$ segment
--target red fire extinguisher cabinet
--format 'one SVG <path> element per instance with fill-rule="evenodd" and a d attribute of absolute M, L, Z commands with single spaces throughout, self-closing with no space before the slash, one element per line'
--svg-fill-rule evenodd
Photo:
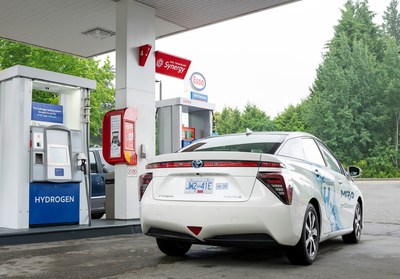
<path fill-rule="evenodd" d="M 103 119 L 103 125 L 102 150 L 104 159 L 110 164 L 113 165 L 121 163 L 131 165 L 137 165 L 137 161 L 135 129 L 135 124 L 137 117 L 137 110 L 134 108 L 128 107 L 123 109 L 113 110 L 106 113 Z"/>

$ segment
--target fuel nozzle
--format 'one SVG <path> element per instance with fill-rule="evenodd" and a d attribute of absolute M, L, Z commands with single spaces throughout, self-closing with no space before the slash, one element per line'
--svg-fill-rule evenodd
<path fill-rule="evenodd" d="M 78 165 L 80 170 L 84 172 L 85 176 L 87 174 L 87 170 L 86 165 L 87 158 L 85 154 L 83 153 L 78 153 L 77 155 Z"/>

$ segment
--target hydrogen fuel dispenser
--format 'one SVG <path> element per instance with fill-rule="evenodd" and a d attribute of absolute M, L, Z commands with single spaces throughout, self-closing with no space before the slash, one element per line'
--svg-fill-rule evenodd
<path fill-rule="evenodd" d="M 31 138 L 30 171 L 30 182 L 82 182 L 82 172 L 80 169 L 77 158 L 78 154 L 82 152 L 81 140 L 81 131 L 76 130 L 72 130 L 60 125 L 56 125 L 52 126 L 46 127 L 31 126 Z"/>
<path fill-rule="evenodd" d="M 22 229 L 39 226 L 74 224 L 90 225 L 90 178 L 86 171 L 86 159 L 88 155 L 90 112 L 90 90 L 96 89 L 96 82 L 84 78 L 18 65 L 7 69 L 0 71 L 0 227 L 14 229 Z M 57 100 L 57 104 L 34 102 L 34 97 L 38 90 L 42 94 L 51 94 Z"/>
<path fill-rule="evenodd" d="M 30 167 L 30 205 L 29 226 L 48 224 L 71 224 L 79 222 L 79 188 L 83 177 L 81 169 L 82 162 L 78 159 L 78 155 L 82 153 L 81 135 L 81 131 L 75 130 L 71 130 L 61 125 L 52 125 L 47 127 L 31 126 Z"/>
<path fill-rule="evenodd" d="M 31 126 L 31 142 L 29 171 L 30 173 L 30 201 L 29 226 L 49 224 L 71 224 L 79 222 L 79 188 L 82 181 L 82 176 L 81 166 L 79 165 L 78 156 L 82 152 L 81 135 L 81 131 L 72 130 L 60 125 L 52 125 L 54 126 L 43 127 Z"/>

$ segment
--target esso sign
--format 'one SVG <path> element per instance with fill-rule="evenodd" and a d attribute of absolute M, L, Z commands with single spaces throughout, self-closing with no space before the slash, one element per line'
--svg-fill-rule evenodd
<path fill-rule="evenodd" d="M 190 82 L 193 89 L 200 91 L 204 90 L 206 86 L 206 80 L 204 76 L 200 73 L 199 72 L 195 72 L 191 75 L 190 80 Z"/>

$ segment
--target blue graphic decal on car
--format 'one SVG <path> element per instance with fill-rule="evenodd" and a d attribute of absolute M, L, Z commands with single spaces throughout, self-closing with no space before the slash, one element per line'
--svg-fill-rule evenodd
<path fill-rule="evenodd" d="M 317 179 L 318 183 L 320 186 L 321 191 L 321 195 L 323 199 L 325 211 L 330 224 L 331 230 L 331 231 L 335 231 L 343 228 L 342 224 L 340 219 L 339 212 L 336 205 L 335 198 L 334 182 L 323 177 L 319 176 Z"/>

